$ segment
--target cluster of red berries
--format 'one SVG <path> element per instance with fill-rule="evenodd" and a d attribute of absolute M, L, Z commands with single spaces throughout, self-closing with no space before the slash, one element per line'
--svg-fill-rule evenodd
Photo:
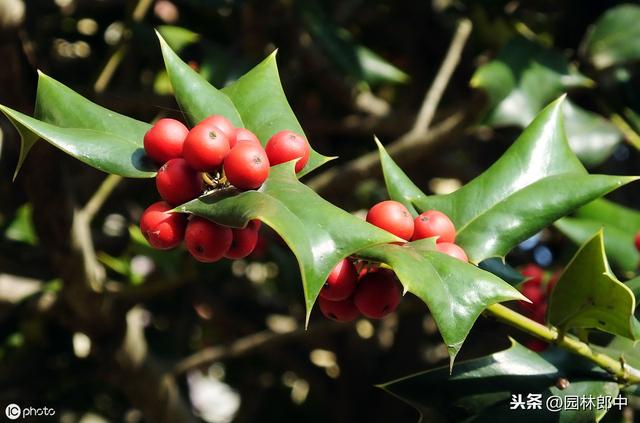
<path fill-rule="evenodd" d="M 268 177 L 270 166 L 297 159 L 295 168 L 297 173 L 305 166 L 309 158 L 310 148 L 305 138 L 290 131 L 281 131 L 272 136 L 264 149 L 256 136 L 246 128 L 237 128 L 224 116 L 214 115 L 205 119 L 190 130 L 179 121 L 172 119 L 160 119 L 144 136 L 144 149 L 148 156 L 161 166 L 156 175 L 156 187 L 163 200 L 153 204 L 144 211 L 140 221 L 140 228 L 147 241 L 155 248 L 164 250 L 176 247 L 184 239 L 186 248 L 195 259 L 204 262 L 215 262 L 222 258 L 239 259 L 251 254 L 258 240 L 258 232 L 261 222 L 253 219 L 245 229 L 228 228 L 197 216 L 187 218 L 184 214 L 172 212 L 174 207 L 196 198 L 208 190 L 232 186 L 239 190 L 258 189 Z"/>
<path fill-rule="evenodd" d="M 400 303 L 401 293 L 398 280 L 391 270 L 377 268 L 377 266 L 361 262 L 356 263 L 344 258 L 331 272 L 319 295 L 319 306 L 322 313 L 328 318 L 343 322 L 352 321 L 361 314 L 368 318 L 379 319 L 394 311 Z M 463 249 L 454 243 L 456 232 L 453 222 L 443 213 L 436 210 L 430 210 L 413 219 L 407 208 L 397 201 L 383 201 L 373 206 L 369 211 L 366 218 L 368 222 L 407 241 L 436 237 L 436 247 L 438 251 L 466 262 L 468 259 Z"/>
<path fill-rule="evenodd" d="M 397 236 L 407 241 L 414 241 L 427 238 L 436 237 L 436 250 L 468 263 L 468 258 L 464 250 L 454 243 L 456 235 L 456 230 L 453 223 L 446 214 L 436 210 L 430 210 L 421 214 L 414 219 L 407 208 L 402 204 L 396 201 L 383 201 L 373 206 L 369 211 L 366 218 L 368 222 Z"/>
<path fill-rule="evenodd" d="M 541 324 L 545 324 L 548 301 L 554 286 L 559 278 L 559 273 L 555 273 L 549 278 L 547 278 L 544 270 L 535 264 L 530 263 L 524 266 L 519 272 L 528 279 L 520 285 L 520 290 L 524 296 L 528 298 L 531 302 L 519 301 L 519 308 L 523 314 Z M 545 342 L 537 339 L 530 339 L 524 345 L 535 351 L 542 351 L 549 345 Z"/>

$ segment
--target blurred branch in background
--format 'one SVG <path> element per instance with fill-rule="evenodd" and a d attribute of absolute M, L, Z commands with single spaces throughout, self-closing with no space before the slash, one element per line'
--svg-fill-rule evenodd
<path fill-rule="evenodd" d="M 131 29 L 125 29 L 119 44 L 110 56 L 94 84 L 94 90 L 98 95 L 105 91 L 129 49 L 130 36 L 127 32 Z M 135 23 L 141 22 L 143 20 L 154 1 L 155 0 L 137 0 L 137 2 L 131 13 L 131 21 Z"/>
<path fill-rule="evenodd" d="M 275 347 L 279 347 L 288 342 L 304 337 L 312 339 L 325 334 L 335 333 L 341 331 L 353 329 L 353 325 L 328 321 L 315 324 L 311 330 L 301 329 L 282 333 L 271 331 L 266 331 L 255 333 L 239 339 L 227 345 L 216 346 L 203 349 L 181 360 L 175 365 L 172 374 L 177 377 L 195 369 L 201 368 L 219 361 L 241 357 L 256 352 Z"/>
<path fill-rule="evenodd" d="M 458 112 L 446 119 L 430 132 L 429 128 L 437 107 L 452 76 L 460 60 L 462 53 L 472 29 L 472 25 L 469 20 L 465 19 L 459 22 L 445 57 L 431 86 L 427 91 L 412 128 L 403 135 L 386 147 L 388 152 L 400 166 L 407 165 L 409 159 L 415 161 L 424 156 L 439 143 L 456 137 L 455 133 L 466 127 L 473 115 L 473 104 L 467 104 Z M 349 190 L 354 183 L 366 177 L 380 174 L 380 159 L 377 151 L 373 151 L 346 163 L 332 168 L 308 180 L 307 185 L 322 195 L 335 197 Z M 346 180 L 350 181 L 349 185 L 340 182 Z"/>

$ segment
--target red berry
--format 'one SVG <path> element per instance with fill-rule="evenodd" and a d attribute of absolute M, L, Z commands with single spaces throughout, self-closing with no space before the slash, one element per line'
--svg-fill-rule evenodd
<path fill-rule="evenodd" d="M 532 319 L 537 322 L 543 324 L 545 324 L 546 320 L 547 304 L 546 300 L 543 300 L 543 301 L 537 304 L 532 311 L 530 315 L 531 319 Z"/>
<path fill-rule="evenodd" d="M 545 350 L 548 346 L 548 344 L 540 339 L 534 338 L 535 339 L 530 339 L 525 342 L 525 346 L 531 350 L 535 352 L 540 352 Z"/>
<path fill-rule="evenodd" d="M 341 301 L 333 301 L 320 297 L 319 300 L 319 307 L 324 316 L 330 319 L 341 322 L 349 322 L 358 317 L 359 313 L 358 309 L 356 307 L 352 298 L 348 298 Z"/>
<path fill-rule="evenodd" d="M 441 243 L 437 243 L 436 246 L 437 251 L 458 259 L 464 262 L 468 262 L 468 258 L 464 250 L 459 246 L 453 243 L 443 242 Z"/>
<path fill-rule="evenodd" d="M 443 213 L 436 210 L 429 210 L 416 217 L 414 221 L 414 227 L 415 227 L 412 240 L 416 240 L 434 237 L 438 237 L 436 241 L 437 243 L 446 242 L 452 243 L 455 241 L 456 231 L 453 222 Z"/>
<path fill-rule="evenodd" d="M 191 167 L 198 171 L 213 172 L 219 169 L 230 149 L 229 137 L 221 129 L 214 125 L 206 123 L 201 123 L 191 129 L 185 141 L 183 151 L 184 158 Z"/>
<path fill-rule="evenodd" d="M 229 182 L 237 188 L 241 190 L 256 189 L 260 187 L 268 177 L 269 171 L 269 161 L 263 149 L 252 144 L 246 143 L 240 143 L 229 152 L 224 163 L 224 172 Z"/>
<path fill-rule="evenodd" d="M 310 147 L 307 140 L 302 136 L 291 131 L 280 131 L 271 137 L 267 142 L 265 150 L 270 162 L 272 166 L 290 161 L 296 159 L 300 159 L 296 162 L 295 169 L 296 173 L 303 169 L 309 160 L 310 152 Z"/>
<path fill-rule="evenodd" d="M 635 237 L 635 245 L 636 249 L 640 252 L 640 232 L 638 232 Z"/>
<path fill-rule="evenodd" d="M 403 239 L 408 240 L 412 237 L 414 230 L 414 222 L 410 213 L 406 207 L 397 201 L 388 200 L 379 203 L 373 206 L 369 211 L 366 217 L 366 221 Z"/>
<path fill-rule="evenodd" d="M 188 165 L 184 159 L 179 158 L 172 159 L 167 162 L 158 170 L 156 178 L 156 187 L 161 197 L 168 203 L 174 205 L 182 204 L 199 196 L 202 190 L 202 179 L 199 173 L 194 170 Z"/>
<path fill-rule="evenodd" d="M 250 256 L 254 258 L 260 259 L 265 257 L 268 251 L 268 239 L 262 233 L 258 232 L 258 239 L 255 247 L 253 251 Z"/>
<path fill-rule="evenodd" d="M 249 221 L 247 225 L 247 227 L 257 231 L 260 229 L 262 223 L 261 221 L 257 219 L 252 219 L 254 220 Z"/>
<path fill-rule="evenodd" d="M 256 246 L 258 239 L 258 231 L 248 227 L 244 229 L 232 229 L 233 239 L 229 249 L 224 256 L 229 259 L 241 259 L 251 254 Z"/>
<path fill-rule="evenodd" d="M 529 282 L 539 285 L 541 284 L 544 277 L 544 270 L 538 266 L 532 263 L 529 263 L 522 268 L 520 272 L 523 276 L 527 277 Z"/>
<path fill-rule="evenodd" d="M 397 280 L 394 274 L 388 271 L 375 271 L 367 274 L 360 279 L 354 295 L 354 302 L 358 310 L 367 317 L 374 319 L 382 318 L 395 310 L 400 302 L 401 294 L 397 284 Z"/>
<path fill-rule="evenodd" d="M 340 301 L 346 299 L 354 292 L 358 278 L 358 274 L 354 265 L 348 259 L 343 259 L 333 268 L 319 294 L 321 298 L 333 301 Z"/>
<path fill-rule="evenodd" d="M 262 147 L 262 145 L 259 140 L 254 133 L 247 129 L 243 128 L 236 128 L 235 133 L 235 142 L 246 142 L 251 143 L 257 146 Z"/>
<path fill-rule="evenodd" d="M 520 306 L 531 315 L 537 307 L 541 304 L 545 302 L 545 296 L 540 284 L 532 280 L 528 280 L 521 284 L 520 289 L 523 295 L 529 299 L 532 303 L 528 303 L 524 301 L 519 301 Z"/>
<path fill-rule="evenodd" d="M 358 274 L 359 279 L 360 279 L 366 275 L 366 274 L 377 271 L 379 268 L 379 264 L 377 263 L 361 263 L 363 264 L 359 267 Z"/>
<path fill-rule="evenodd" d="M 185 233 L 186 217 L 180 213 L 170 212 L 173 208 L 164 201 L 160 201 L 153 204 L 146 209 L 142 215 L 140 221 L 140 230 L 151 246 L 157 249 L 164 250 L 170 249 L 176 247 L 182 240 Z"/>
<path fill-rule="evenodd" d="M 232 242 L 232 232 L 230 228 L 222 226 L 200 217 L 193 217 L 187 225 L 185 236 L 185 244 L 189 252 L 196 260 L 209 263 L 220 260 L 228 251 Z"/>
<path fill-rule="evenodd" d="M 185 125 L 175 119 L 165 118 L 157 121 L 148 132 L 144 135 L 144 149 L 147 155 L 152 158 L 155 162 L 162 164 L 171 159 L 181 157 L 183 152 L 183 145 L 189 131 Z"/>
<path fill-rule="evenodd" d="M 236 145 L 235 131 L 236 129 L 232 123 L 228 119 L 223 116 L 219 115 L 212 115 L 202 120 L 199 124 L 211 125 L 215 126 L 221 130 L 228 138 L 230 147 L 231 148 Z"/>

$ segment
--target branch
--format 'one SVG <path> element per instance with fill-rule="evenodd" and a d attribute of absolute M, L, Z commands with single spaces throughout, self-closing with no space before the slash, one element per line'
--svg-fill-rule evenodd
<path fill-rule="evenodd" d="M 462 19 L 458 24 L 457 28 L 446 55 L 431 86 L 426 94 L 421 107 L 419 111 L 411 132 L 418 133 L 426 133 L 431 123 L 438 105 L 447 86 L 460 60 L 462 53 L 472 29 L 472 22 L 468 19 Z"/>
<path fill-rule="evenodd" d="M 87 203 L 82 210 L 82 213 L 89 224 L 92 221 L 95 215 L 100 209 L 113 191 L 123 179 L 120 175 L 109 174 L 105 179 L 100 186 Z"/>
<path fill-rule="evenodd" d="M 453 138 L 454 132 L 463 128 L 474 114 L 466 111 L 456 113 L 445 120 L 432 131 L 428 130 L 440 100 L 453 73 L 458 64 L 464 47 L 472 29 L 472 24 L 468 19 L 460 21 L 447 53 L 433 82 L 426 95 L 413 126 L 409 131 L 387 146 L 387 151 L 400 166 L 408 162 L 417 160 L 429 153 L 431 149 L 441 142 Z M 373 151 L 337 167 L 332 168 L 309 180 L 307 185 L 320 194 L 326 194 L 330 192 L 335 195 L 353 186 L 354 182 L 371 175 L 376 175 L 380 172 L 379 165 L 379 156 L 377 152 Z M 473 111 L 478 109 L 471 105 L 465 109 Z M 349 184 L 341 183 L 347 179 Z"/>
<path fill-rule="evenodd" d="M 182 399 L 177 385 L 174 378 L 167 376 L 155 358 L 148 353 L 146 340 L 144 336 L 143 309 L 135 308 L 128 312 L 126 317 L 127 329 L 120 349 L 116 352 L 114 362 L 111 367 L 114 371 L 110 375 L 112 380 L 127 396 L 134 406 L 138 407 L 143 413 L 146 420 L 154 422 L 192 422 L 196 421 L 186 403 Z"/>
<path fill-rule="evenodd" d="M 423 157 L 437 145 L 446 140 L 450 140 L 455 137 L 455 133 L 463 130 L 470 118 L 468 111 L 462 111 L 454 114 L 442 122 L 427 133 L 419 134 L 409 132 L 387 146 L 387 150 L 400 166 L 408 162 L 418 160 Z M 331 168 L 309 180 L 307 185 L 320 194 L 326 194 L 330 192 L 336 196 L 341 193 L 352 188 L 355 182 L 373 175 L 381 174 L 379 155 L 377 151 L 372 151 L 342 165 Z M 350 181 L 346 185 L 344 181 Z"/>
<path fill-rule="evenodd" d="M 610 373 L 615 376 L 617 380 L 630 384 L 636 384 L 640 383 L 640 371 L 609 356 L 592 350 L 588 344 L 581 341 L 572 336 L 565 334 L 560 334 L 556 328 L 550 328 L 532 320 L 500 304 L 495 304 L 490 306 L 486 309 L 486 313 L 491 315 L 500 321 L 525 332 L 548 343 L 553 343 L 596 364 Z"/>
<path fill-rule="evenodd" d="M 94 87 L 94 91 L 99 94 L 103 93 L 106 89 L 129 49 L 128 41 L 123 34 L 123 39 L 119 44 L 119 45 L 109 58 L 95 82 Z M 135 22 L 142 22 L 154 0 L 139 0 L 132 12 L 131 19 Z"/>
<path fill-rule="evenodd" d="M 302 337 L 306 337 L 323 333 L 331 333 L 352 328 L 353 326 L 348 324 L 331 322 L 323 322 L 314 326 L 313 330 L 297 330 L 285 333 L 279 333 L 271 331 L 262 331 L 239 339 L 228 345 L 224 345 L 205 348 L 183 359 L 175 365 L 172 374 L 175 376 L 179 376 L 194 369 L 201 368 L 212 363 L 228 359 L 238 358 L 258 351 L 276 346 Z"/>
<path fill-rule="evenodd" d="M 640 136 L 618 113 L 613 113 L 610 117 L 611 122 L 623 133 L 624 137 L 636 150 L 640 150 Z"/>

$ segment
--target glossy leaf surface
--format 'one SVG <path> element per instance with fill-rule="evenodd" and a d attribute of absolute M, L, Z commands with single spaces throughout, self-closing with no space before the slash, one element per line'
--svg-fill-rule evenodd
<path fill-rule="evenodd" d="M 299 262 L 308 317 L 318 294 L 333 267 L 342 259 L 364 248 L 378 244 L 399 241 L 394 235 L 373 226 L 324 200 L 313 191 L 296 179 L 293 169 L 293 162 L 272 167 L 268 179 L 259 191 L 249 191 L 238 194 L 233 192 L 217 193 L 194 200 L 178 208 L 181 211 L 197 214 L 227 226 L 244 227 L 250 219 L 259 219 L 272 228 L 281 236 L 295 255 Z"/>
<path fill-rule="evenodd" d="M 554 422 L 593 421 L 599 420 L 607 410 L 597 410 L 595 406 L 591 409 L 551 411 L 546 408 L 547 397 L 554 396 L 562 397 L 564 402 L 567 396 L 617 396 L 619 391 L 616 382 L 607 381 L 605 375 L 586 366 L 578 366 L 574 358 L 570 371 L 552 354 L 540 355 L 513 341 L 511 348 L 485 357 L 460 363 L 454 368 L 451 377 L 448 368 L 444 367 L 412 375 L 379 386 L 415 407 L 424 417 L 423 421 L 430 421 L 429 417 L 435 420 L 439 417 L 452 421 L 479 422 L 533 422 L 550 421 Z M 527 409 L 526 405 L 530 400 L 529 395 L 540 395 L 541 409 Z M 561 376 L 569 379 L 571 384 L 565 389 L 560 389 L 555 386 Z M 511 410 L 513 395 L 521 399 L 522 405 Z"/>
<path fill-rule="evenodd" d="M 563 330 L 578 329 L 596 329 L 636 340 L 640 335 L 640 324 L 634 316 L 635 304 L 635 298 L 631 290 L 625 285 L 616 279 L 609 267 L 604 250 L 604 237 L 601 229 L 587 241 L 579 250 L 565 269 L 554 288 L 549 302 L 548 319 L 549 323 Z"/>
<path fill-rule="evenodd" d="M 562 103 L 559 99 L 543 110 L 499 160 L 483 173 L 460 189 L 448 195 L 426 196 L 415 186 L 397 166 L 380 145 L 381 160 L 387 186 L 391 197 L 411 206 L 421 212 L 432 209 L 440 210 L 452 218 L 457 230 L 457 243 L 463 247 L 472 262 L 477 263 L 491 257 L 503 257 L 515 246 L 559 218 L 621 186 L 637 178 L 602 175 L 589 175 L 583 166 L 569 147 L 563 128 L 561 108 Z"/>
<path fill-rule="evenodd" d="M 517 290 L 496 276 L 477 267 L 435 251 L 435 241 L 432 240 L 431 249 L 427 249 L 424 242 L 418 245 L 420 241 L 403 245 L 388 244 L 371 247 L 358 252 L 358 256 L 387 264 L 392 268 L 402 283 L 406 292 L 411 292 L 426 303 L 448 348 L 452 361 L 477 318 L 487 306 L 499 302 L 524 298 Z"/>
<path fill-rule="evenodd" d="M 40 72 L 39 76 L 35 118 L 1 105 L 0 110 L 9 118 L 21 134 L 22 144 L 17 172 L 33 144 L 41 138 L 67 153 L 89 165 L 106 172 L 135 178 L 153 177 L 155 173 L 154 167 L 146 158 L 143 148 L 143 138 L 150 125 L 116 113 L 91 102 L 74 91 Z"/>

